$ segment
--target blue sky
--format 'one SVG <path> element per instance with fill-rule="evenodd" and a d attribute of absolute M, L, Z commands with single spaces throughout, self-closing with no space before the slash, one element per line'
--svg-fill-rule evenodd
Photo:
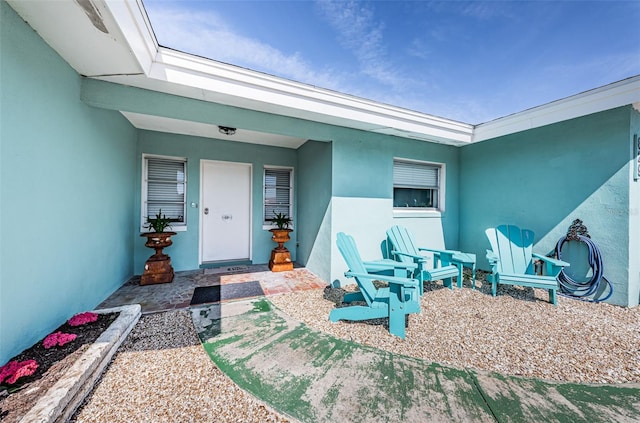
<path fill-rule="evenodd" d="M 277 76 L 421 112 L 474 124 L 484 122 L 640 74 L 640 1 L 371 1 L 293 1 L 143 0 L 159 44 L 164 46 Z"/>

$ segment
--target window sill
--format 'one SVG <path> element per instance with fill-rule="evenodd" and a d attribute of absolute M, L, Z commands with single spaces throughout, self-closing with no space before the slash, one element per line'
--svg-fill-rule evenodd
<path fill-rule="evenodd" d="M 393 217 L 396 218 L 439 218 L 442 216 L 442 212 L 440 210 L 430 209 L 403 209 L 393 208 Z"/>

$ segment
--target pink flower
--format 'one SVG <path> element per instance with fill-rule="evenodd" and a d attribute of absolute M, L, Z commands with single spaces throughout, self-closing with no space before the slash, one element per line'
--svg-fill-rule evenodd
<path fill-rule="evenodd" d="M 33 375 L 38 367 L 37 361 L 33 360 L 29 360 L 21 362 L 13 361 L 6 364 L 0 368 L 0 384 L 6 379 L 6 383 L 10 384 L 14 384 L 18 378 Z"/>
<path fill-rule="evenodd" d="M 61 346 L 76 339 L 78 335 L 74 334 L 68 334 L 60 332 L 56 332 L 49 335 L 44 339 L 43 344 L 46 350 L 56 345 Z"/>
<path fill-rule="evenodd" d="M 97 321 L 98 317 L 97 313 L 86 312 L 77 314 L 67 321 L 70 326 L 79 326 L 88 323 Z"/>

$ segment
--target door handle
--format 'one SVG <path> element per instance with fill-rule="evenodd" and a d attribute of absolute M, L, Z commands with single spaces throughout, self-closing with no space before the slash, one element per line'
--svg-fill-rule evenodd
<path fill-rule="evenodd" d="M 222 215 L 221 217 L 223 221 L 228 221 L 232 220 L 232 215 Z"/>
<path fill-rule="evenodd" d="M 208 207 L 205 207 L 204 210 L 204 214 L 207 215 L 209 214 L 209 210 Z"/>

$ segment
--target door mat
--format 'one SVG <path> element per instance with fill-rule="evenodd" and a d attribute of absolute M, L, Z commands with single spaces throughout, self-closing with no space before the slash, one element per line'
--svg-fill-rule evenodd
<path fill-rule="evenodd" d="M 249 270 L 249 266 L 245 265 L 236 265 L 232 266 L 227 266 L 212 268 L 204 268 L 204 274 L 206 275 L 226 273 L 241 272 L 245 272 Z"/>
<path fill-rule="evenodd" d="M 233 299 L 248 298 L 263 296 L 264 294 L 259 281 L 250 281 L 241 283 L 229 284 L 195 288 L 193 296 L 190 305 L 196 305 L 231 300 Z"/>

